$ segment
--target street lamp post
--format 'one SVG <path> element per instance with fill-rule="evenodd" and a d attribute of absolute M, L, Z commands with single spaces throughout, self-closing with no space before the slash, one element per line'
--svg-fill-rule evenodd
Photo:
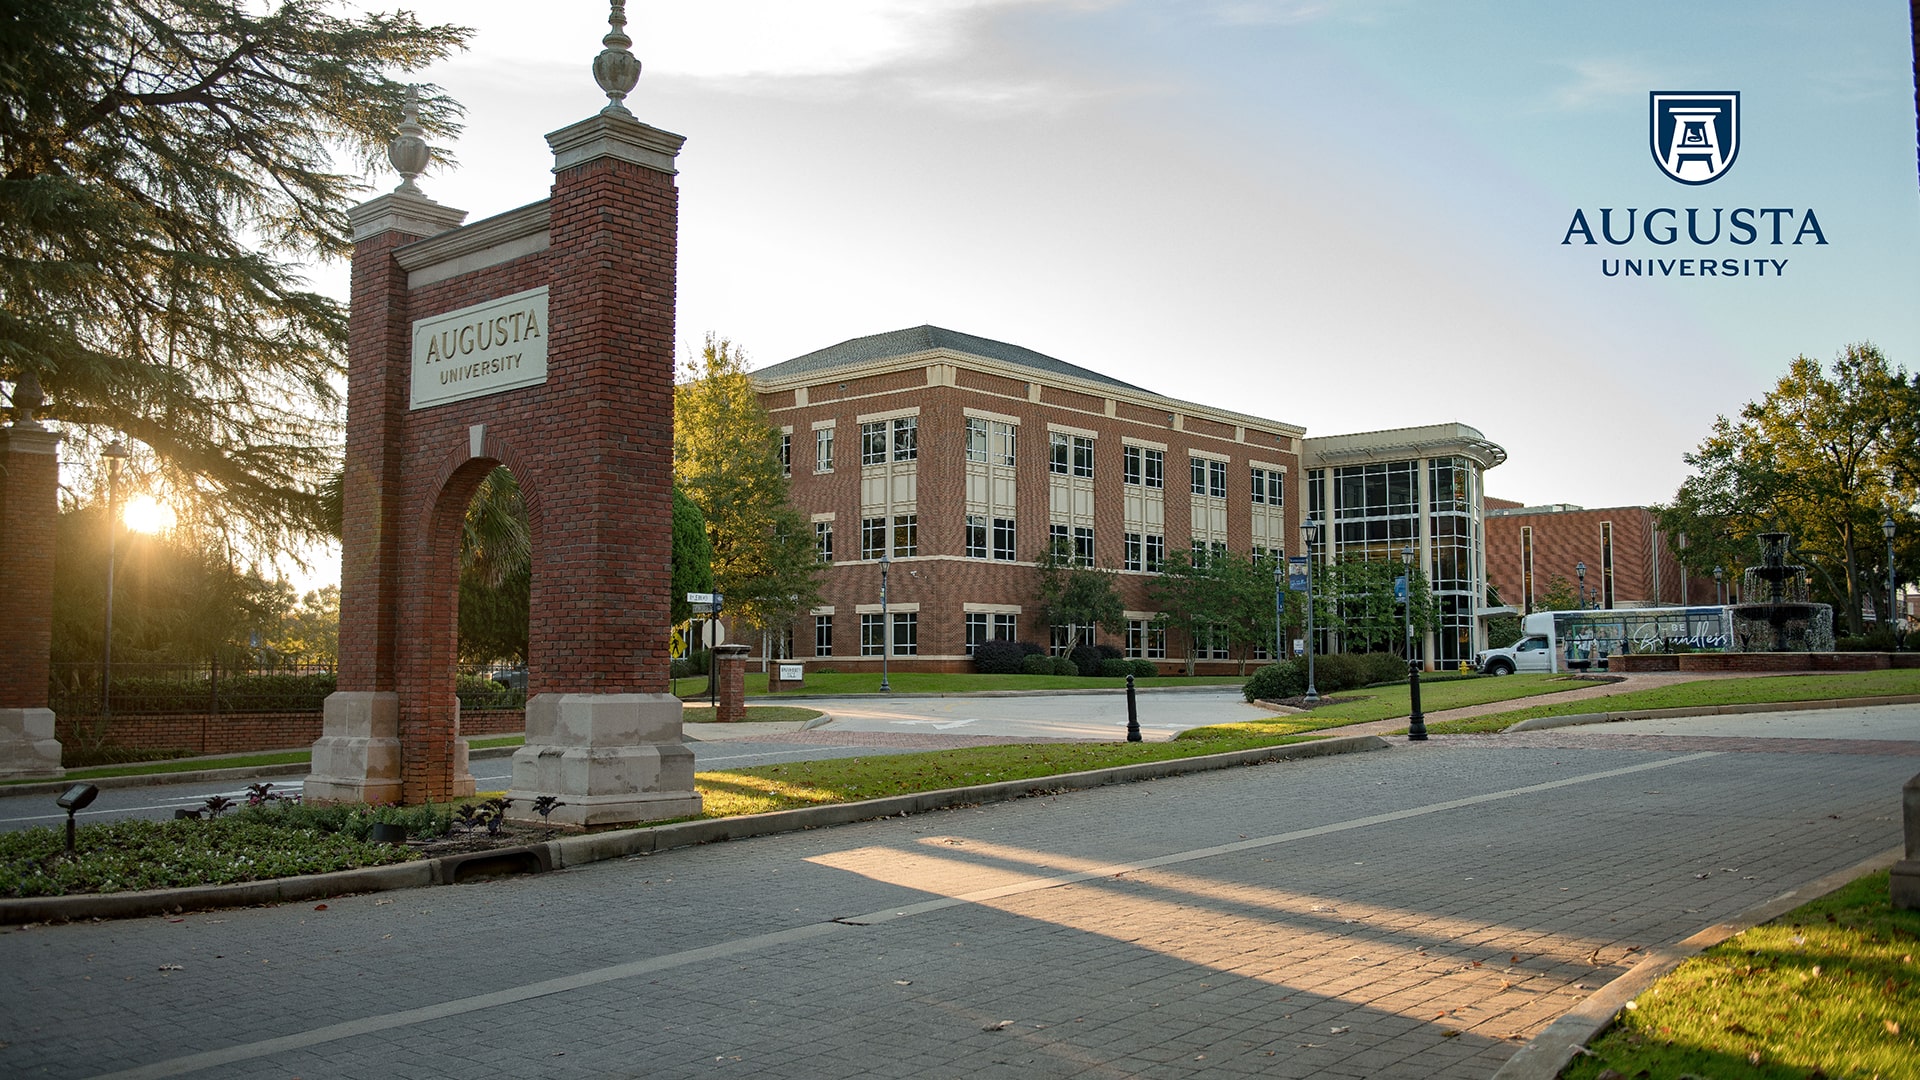
<path fill-rule="evenodd" d="M 1313 519 L 1305 519 L 1299 527 L 1306 548 L 1307 562 L 1306 619 L 1307 688 L 1303 699 L 1310 705 L 1315 704 L 1320 700 L 1315 683 L 1314 660 L 1314 626 L 1313 579 L 1315 546 L 1319 537 L 1320 523 Z"/>
<path fill-rule="evenodd" d="M 1587 607 L 1586 590 L 1585 586 L 1586 568 L 1584 561 L 1576 562 L 1576 572 L 1579 583 L 1579 608 L 1584 611 Z"/>
<path fill-rule="evenodd" d="M 879 559 L 881 575 L 880 596 L 882 620 L 882 678 L 878 690 L 883 693 L 890 692 L 888 673 L 888 664 L 891 647 L 891 624 L 888 609 L 888 577 L 890 566 L 890 557 L 884 552 Z"/>
<path fill-rule="evenodd" d="M 1890 633 L 1896 632 L 1898 600 L 1894 559 L 1893 541 L 1897 528 L 1896 523 L 1889 513 L 1882 523 L 1883 533 L 1887 542 L 1889 603 L 1886 627 Z"/>
<path fill-rule="evenodd" d="M 1713 575 L 1716 582 L 1716 604 L 1724 606 L 1726 602 L 1724 588 L 1724 568 L 1716 564 L 1713 570 Z"/>
<path fill-rule="evenodd" d="M 1419 672 L 1421 667 L 1414 655 L 1414 641 L 1412 616 L 1413 580 L 1411 574 L 1415 560 L 1415 549 L 1409 546 L 1402 549 L 1402 559 L 1406 574 L 1406 630 L 1408 673 L 1410 692 L 1409 741 L 1427 741 L 1428 737 L 1421 704 Z"/>
<path fill-rule="evenodd" d="M 117 535 L 115 524 L 118 476 L 122 462 L 131 456 L 127 447 L 116 438 L 101 452 L 108 464 L 108 490 L 107 519 L 108 545 L 106 575 L 105 630 L 103 645 L 102 698 L 101 710 L 103 719 L 110 717 L 111 654 L 114 623 L 113 606 Z"/>

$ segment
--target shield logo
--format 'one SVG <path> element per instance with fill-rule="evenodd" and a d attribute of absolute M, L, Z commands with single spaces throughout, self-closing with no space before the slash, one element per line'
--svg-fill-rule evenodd
<path fill-rule="evenodd" d="M 1739 149 L 1739 91 L 1706 92 L 1651 91 L 1649 131 L 1651 155 L 1664 173 L 1679 183 L 1694 185 L 1710 183 L 1730 170 Z"/>

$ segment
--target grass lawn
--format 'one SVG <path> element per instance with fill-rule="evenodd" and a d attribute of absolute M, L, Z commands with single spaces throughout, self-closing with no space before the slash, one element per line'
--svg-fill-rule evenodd
<path fill-rule="evenodd" d="M 1125 679 L 1075 676 L 991 675 L 966 673 L 893 672 L 888 679 L 891 693 L 964 693 L 1001 690 L 1124 689 Z M 880 672 L 816 672 L 809 669 L 803 689 L 775 695 L 796 694 L 835 696 L 879 692 Z M 1240 676 L 1186 676 L 1167 674 L 1154 678 L 1136 679 L 1136 688 L 1207 685 L 1238 686 L 1246 681 Z M 708 681 L 704 675 L 674 680 L 674 692 L 685 699 L 704 698 L 708 692 Z M 745 693 L 750 696 L 767 696 L 767 676 L 751 671 L 745 675 Z"/>
<path fill-rule="evenodd" d="M 1318 730 L 1409 715 L 1411 690 L 1403 684 L 1339 692 L 1340 701 L 1297 714 L 1277 715 L 1272 719 L 1191 729 L 1177 738 L 1211 738 L 1223 733 L 1284 734 Z M 1424 713 L 1587 687 L 1595 684 L 1552 674 L 1525 674 L 1496 678 L 1452 679 L 1422 684 L 1422 705 Z"/>
<path fill-rule="evenodd" d="M 1264 734 L 1229 733 L 1209 739 L 1168 742 L 1001 745 L 954 749 L 922 753 L 818 760 L 696 774 L 696 785 L 705 800 L 703 817 L 722 817 L 845 802 L 979 784 L 1032 779 L 1080 771 L 1307 741 Z"/>
<path fill-rule="evenodd" d="M 1763 676 L 1748 678 L 1698 680 L 1606 697 L 1554 704 L 1543 704 L 1466 720 L 1428 724 L 1430 733 L 1498 732 L 1524 719 L 1581 713 L 1815 700 L 1822 699 L 1920 694 L 1920 669 L 1894 670 L 1816 675 Z"/>
<path fill-rule="evenodd" d="M 1561 1074 L 1570 1080 L 1595 1080 L 1605 1069 L 1617 1076 L 1751 1078 L 1758 1080 L 1804 1080 L 1809 1077 L 1920 1077 L 1920 913 L 1891 909 L 1887 873 L 1881 871 L 1720 944 L 1686 962 L 1639 997 L 1612 1027 L 1590 1045 L 1595 1057 L 1578 1059 Z"/>
<path fill-rule="evenodd" d="M 811 720 L 824 715 L 820 710 L 790 705 L 748 705 L 745 710 L 745 722 L 790 722 Z M 710 712 L 701 701 L 688 701 L 684 721 L 690 723 L 710 723 Z"/>

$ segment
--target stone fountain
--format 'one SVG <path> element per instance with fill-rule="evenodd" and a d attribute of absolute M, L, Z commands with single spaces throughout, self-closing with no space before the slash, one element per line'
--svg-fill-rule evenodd
<path fill-rule="evenodd" d="M 1742 652 L 1831 652 L 1835 647 L 1831 606 L 1810 602 L 1805 566 L 1786 563 L 1788 534 L 1781 531 L 1758 534 L 1762 556 L 1761 564 L 1745 571 L 1741 596 L 1743 602 L 1732 606 L 1736 648 Z"/>

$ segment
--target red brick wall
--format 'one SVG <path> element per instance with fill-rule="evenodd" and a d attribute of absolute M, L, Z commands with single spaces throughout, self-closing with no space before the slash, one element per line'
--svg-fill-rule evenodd
<path fill-rule="evenodd" d="M 193 755 L 243 753 L 307 748 L 322 734 L 322 714 L 317 712 L 285 712 L 151 715 L 133 714 L 114 716 L 105 733 L 104 744 L 124 748 L 185 750 Z M 462 736 L 517 733 L 525 729 L 524 709 L 470 710 L 461 715 Z M 67 746 L 76 745 L 76 728 L 85 731 L 94 717 L 56 717 L 57 737 Z"/>
<path fill-rule="evenodd" d="M 56 497 L 58 478 L 57 438 L 48 432 L 0 428 L 0 708 L 43 708 L 47 705 L 52 622 L 52 587 L 55 553 Z"/>
<path fill-rule="evenodd" d="M 1615 606 L 1678 605 L 1681 601 L 1680 566 L 1667 547 L 1666 535 L 1653 533 L 1656 516 L 1645 507 L 1618 507 L 1598 509 L 1489 516 L 1484 520 L 1487 575 L 1503 602 L 1519 610 L 1527 609 L 1523 593 L 1521 528 L 1531 526 L 1534 556 L 1534 597 L 1543 595 L 1555 574 L 1562 577 L 1578 591 L 1577 563 L 1586 563 L 1586 584 L 1590 598 L 1602 595 L 1602 521 L 1612 521 L 1615 577 Z M 1693 576 L 1687 586 L 1687 603 L 1697 605 L 1715 604 L 1715 584 L 1711 576 Z M 1654 566 L 1657 559 L 1659 587 L 1656 592 Z M 1489 509 L 1502 500 L 1487 499 Z"/>

